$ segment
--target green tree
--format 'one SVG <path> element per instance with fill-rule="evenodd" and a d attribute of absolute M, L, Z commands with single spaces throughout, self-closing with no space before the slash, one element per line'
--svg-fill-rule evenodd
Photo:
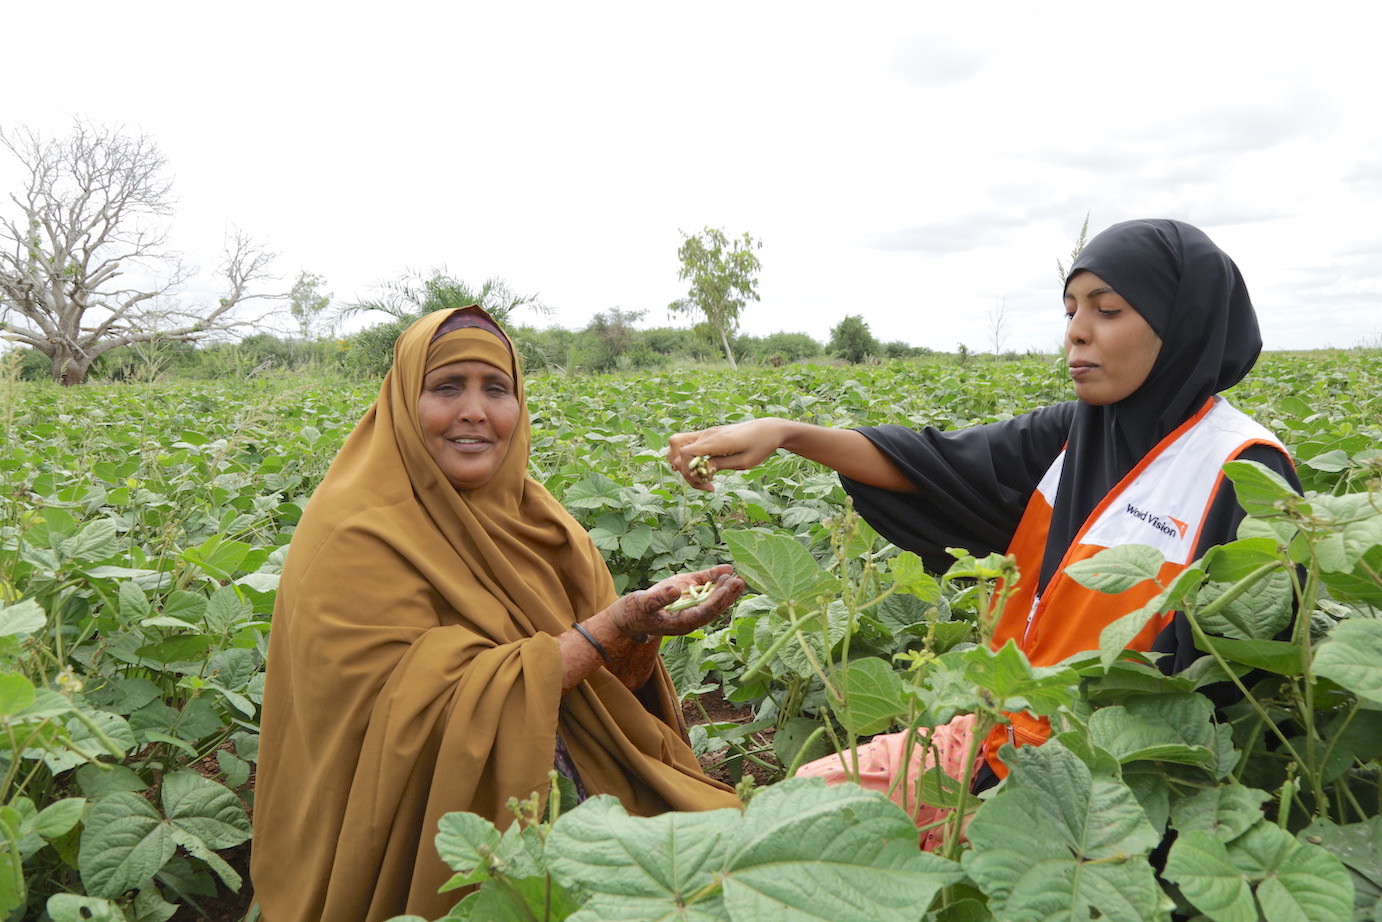
<path fill-rule="evenodd" d="M 856 364 L 863 362 L 870 356 L 878 356 L 881 352 L 881 347 L 861 315 L 849 315 L 833 328 L 827 350 L 830 354 L 842 358 L 851 363 Z"/>
<path fill-rule="evenodd" d="M 669 305 L 669 310 L 675 313 L 700 313 L 717 333 L 731 367 L 738 368 L 728 338 L 737 329 L 739 316 L 748 299 L 759 301 L 756 275 L 762 265 L 753 251 L 761 248 L 761 242 L 757 242 L 747 232 L 730 242 L 722 229 L 706 226 L 700 234 L 690 235 L 682 234 L 684 240 L 677 253 L 682 265 L 678 279 L 692 283 L 688 295 Z"/>
<path fill-rule="evenodd" d="M 299 327 L 302 339 L 312 339 L 317 330 L 317 325 L 325 310 L 329 306 L 332 296 L 330 292 L 324 293 L 320 290 L 325 281 L 324 277 L 302 270 L 289 293 L 289 312 Z"/>
<path fill-rule="evenodd" d="M 337 317 L 344 318 L 373 311 L 386 314 L 395 319 L 363 330 L 354 337 L 350 353 L 350 364 L 366 373 L 383 375 L 391 365 L 394 345 L 398 337 L 411 323 L 434 310 L 455 309 L 478 304 L 502 324 L 508 322 L 519 307 L 527 307 L 545 315 L 551 311 L 536 295 L 517 295 L 503 280 L 492 277 L 476 288 L 452 276 L 442 266 L 426 276 L 409 269 L 401 278 L 380 283 L 378 297 L 344 305 Z"/>

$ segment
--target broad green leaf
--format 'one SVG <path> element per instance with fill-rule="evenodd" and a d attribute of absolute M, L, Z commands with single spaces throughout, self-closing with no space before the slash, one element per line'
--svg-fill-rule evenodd
<path fill-rule="evenodd" d="M 1152 760 L 1202 766 L 1211 770 L 1217 763 L 1213 725 L 1213 705 L 1206 697 L 1196 694 L 1131 698 L 1126 705 L 1101 708 L 1091 716 L 1088 726 L 1092 742 L 1125 763 L 1140 760 Z"/>
<path fill-rule="evenodd" d="M 638 560 L 644 557 L 652 543 L 653 535 L 652 529 L 647 524 L 638 524 L 620 539 L 620 548 L 624 554 L 632 560 Z"/>
<path fill-rule="evenodd" d="M 889 562 L 889 571 L 899 591 L 931 603 L 938 601 L 941 595 L 939 582 L 927 572 L 921 558 L 910 552 L 903 552 Z"/>
<path fill-rule="evenodd" d="M 142 797 L 134 793 L 119 792 L 104 797 L 92 804 L 83 826 L 80 849 L 80 871 L 87 893 L 92 896 L 115 898 L 152 877 L 173 856 L 176 847 L 171 828 L 162 822 L 154 808 Z"/>
<path fill-rule="evenodd" d="M 756 795 L 745 812 L 724 876 L 724 902 L 732 919 L 757 920 L 856 922 L 912 922 L 942 888 L 959 880 L 962 875 L 955 863 L 917 850 L 917 829 L 906 813 L 884 796 L 847 784 L 827 786 L 817 779 L 795 779 L 779 783 Z"/>
<path fill-rule="evenodd" d="M 191 771 L 179 771 L 165 777 L 162 786 L 162 798 L 165 815 L 173 825 L 193 835 L 213 850 L 229 848 L 247 840 L 250 835 L 250 823 L 243 804 L 234 793 L 222 785 Z"/>
<path fill-rule="evenodd" d="M 435 843 L 439 855 L 456 873 L 442 889 L 445 891 L 490 879 L 488 869 L 492 857 L 501 840 L 501 833 L 489 821 L 470 813 L 448 813 L 442 817 Z"/>
<path fill-rule="evenodd" d="M 1118 594 L 1145 581 L 1156 579 L 1165 560 L 1161 553 L 1155 549 L 1144 545 L 1120 545 L 1100 551 L 1090 558 L 1070 564 L 1064 572 L 1083 586 L 1103 593 Z"/>
<path fill-rule="evenodd" d="M 1255 825 L 1262 817 L 1262 806 L 1271 796 L 1268 792 L 1234 783 L 1202 788 L 1187 796 L 1179 799 L 1172 805 L 1172 821 L 1179 832 L 1202 831 L 1225 843 L 1233 841 Z"/>
<path fill-rule="evenodd" d="M 1041 746 L 1004 747 L 1003 757 L 1012 770 L 1006 785 L 978 811 L 967 829 L 972 848 L 963 855 L 964 869 L 989 897 L 989 907 L 999 919 L 1067 920 L 1096 918 L 1110 922 L 1144 922 L 1168 919 L 1165 903 L 1146 855 L 1161 841 L 1130 789 L 1117 778 L 1091 770 L 1055 739 Z"/>
<path fill-rule="evenodd" d="M 1277 516 L 1287 503 L 1300 503 L 1300 497 L 1280 475 L 1256 462 L 1239 460 L 1227 462 L 1223 469 L 1225 474 L 1234 484 L 1237 500 L 1251 517 Z"/>
<path fill-rule="evenodd" d="M 825 629 L 823 634 L 820 626 L 821 620 L 819 615 L 798 617 L 799 628 L 793 627 L 787 619 L 775 616 L 763 620 L 762 626 L 776 637 L 783 631 L 799 631 L 798 635 L 780 649 L 779 656 L 784 665 L 802 678 L 810 678 L 816 675 L 818 668 L 824 668 L 830 657 L 830 652 L 843 638 L 848 629 L 848 615 L 844 605 L 837 600 L 828 604 L 825 615 Z M 760 649 L 766 649 L 767 645 L 761 636 L 755 639 Z M 814 663 L 802 648 L 803 641 L 812 652 Z"/>
<path fill-rule="evenodd" d="M 106 899 L 67 893 L 57 893 L 48 898 L 46 909 L 53 922 L 127 922 L 127 918 L 117 903 Z"/>
<path fill-rule="evenodd" d="M 824 570 L 802 545 L 789 536 L 777 534 L 771 535 L 748 531 L 731 531 L 724 535 L 738 573 L 752 586 L 780 603 L 794 602 L 801 606 L 809 607 L 824 594 L 831 593 L 836 589 L 837 580 Z"/>
<path fill-rule="evenodd" d="M 1354 919 L 1376 919 L 1382 911 L 1382 816 L 1374 816 L 1368 821 L 1341 826 L 1318 818 L 1299 835 L 1308 842 L 1319 845 L 1337 857 L 1349 871 L 1353 881 L 1355 894 L 1354 907 Z"/>
<path fill-rule="evenodd" d="M 649 818 L 630 818 L 616 798 L 600 794 L 560 817 L 547 840 L 552 873 L 564 886 L 580 888 L 591 895 L 582 911 L 571 918 L 615 922 L 645 920 L 721 920 L 722 895 L 713 889 L 709 896 L 700 893 L 715 882 L 728 857 L 726 840 L 743 817 L 737 809 L 729 808 L 696 813 L 669 813 Z"/>
<path fill-rule="evenodd" d="M 0 608 L 0 636 L 30 635 L 42 630 L 47 622 L 46 614 L 35 599 L 23 599 L 17 603 Z"/>
<path fill-rule="evenodd" d="M 1258 922 L 1259 913 L 1248 881 L 1231 861 L 1225 843 L 1202 831 L 1181 831 L 1170 851 L 1164 873 L 1167 879 L 1177 884 L 1186 898 L 1198 909 L 1215 922 Z"/>
<path fill-rule="evenodd" d="M 205 615 L 205 623 L 208 630 L 214 633 L 230 633 L 237 625 L 253 616 L 252 606 L 240 597 L 232 587 L 224 585 L 211 594 Z"/>
<path fill-rule="evenodd" d="M 1303 674 L 1304 649 L 1288 641 L 1256 640 L 1238 640 L 1220 637 L 1209 637 L 1206 642 L 1216 652 L 1232 663 L 1272 672 L 1279 675 L 1289 676 Z M 1197 640 L 1197 647 L 1203 649 L 1205 644 Z"/>
<path fill-rule="evenodd" d="M 87 803 L 84 797 L 69 797 L 50 803 L 39 812 L 33 823 L 33 831 L 46 839 L 52 839 L 65 834 L 75 827 L 80 820 Z"/>
<path fill-rule="evenodd" d="M 1074 703 L 1078 674 L 1072 669 L 1065 667 L 1033 667 L 1011 640 L 997 652 L 977 647 L 963 654 L 965 678 L 975 685 L 990 690 L 1002 710 L 1015 711 L 1030 710 L 1037 715 L 1048 716 Z"/>
<path fill-rule="evenodd" d="M 1248 586 L 1243 592 L 1212 615 L 1202 611 L 1197 617 L 1201 628 L 1207 633 L 1245 640 L 1272 638 L 1288 624 L 1294 609 L 1294 599 L 1291 577 L 1284 569 L 1278 569 Z M 1197 599 L 1197 606 L 1201 609 L 1208 606 L 1231 588 L 1229 584 L 1210 582 L 1201 589 Z"/>
<path fill-rule="evenodd" d="M 844 669 L 836 671 L 832 677 L 839 695 L 836 699 L 836 714 L 851 735 L 856 737 L 879 733 L 888 729 L 907 709 L 903 701 L 901 680 L 885 661 L 877 658 L 866 658 L 852 661 Z"/>
<path fill-rule="evenodd" d="M 1168 586 L 1140 608 L 1106 625 L 1100 632 L 1100 663 L 1106 669 L 1110 668 L 1122 655 L 1134 638 L 1143 630 L 1150 619 L 1164 612 L 1183 608 L 1187 601 L 1194 597 L 1203 582 L 1204 574 L 1198 566 L 1192 566 L 1180 571 Z"/>
<path fill-rule="evenodd" d="M 593 471 L 587 473 L 584 478 L 568 487 L 561 498 L 564 505 L 572 509 L 585 509 L 616 508 L 621 506 L 619 485 L 604 475 Z"/>
<path fill-rule="evenodd" d="M 1202 564 L 1208 578 L 1218 582 L 1232 583 L 1249 575 L 1266 564 L 1283 561 L 1275 539 L 1264 537 L 1243 538 L 1212 548 L 1205 554 Z"/>
<path fill-rule="evenodd" d="M 531 922 L 535 919 L 565 919 L 579 908 L 579 904 L 565 889 L 554 883 L 549 887 L 547 879 L 538 877 L 525 877 L 510 882 L 503 888 L 496 885 L 484 886 L 470 896 L 453 912 L 439 922 L 449 922 L 453 919 L 463 919 L 475 922 Z"/>
<path fill-rule="evenodd" d="M 177 590 L 170 594 L 161 609 L 162 614 L 176 618 L 192 625 L 199 624 L 205 616 L 208 603 L 207 597 L 199 594 L 184 590 Z"/>
<path fill-rule="evenodd" d="M 26 897 L 26 891 L 21 844 L 22 835 L 20 830 L 21 822 L 20 814 L 12 806 L 0 806 L 0 913 L 8 916 L 11 911 L 23 904 Z"/>
<path fill-rule="evenodd" d="M 0 717 L 19 714 L 31 706 L 35 702 L 36 692 L 34 686 L 26 677 L 17 673 L 0 673 Z"/>
<path fill-rule="evenodd" d="M 1314 671 L 1316 675 L 1332 680 L 1347 690 L 1378 705 L 1382 705 L 1382 620 L 1356 618 L 1341 622 L 1332 630 L 1327 640 L 1318 647 L 1314 660 Z"/>
<path fill-rule="evenodd" d="M 49 770 L 55 774 L 72 769 L 98 756 L 115 754 L 109 750 L 111 745 L 122 754 L 130 752 L 136 745 L 136 739 L 125 718 L 108 712 L 88 708 L 73 712 L 81 716 L 66 721 L 66 725 L 70 742 L 68 746 L 56 751 L 45 752 L 42 757 Z"/>
<path fill-rule="evenodd" d="M 1234 864 L 1246 878 L 1255 883 L 1256 896 L 1264 917 L 1273 920 L 1312 922 L 1336 922 L 1350 917 L 1353 903 L 1353 885 L 1348 872 L 1338 858 L 1319 846 L 1299 841 L 1285 830 L 1265 820 L 1228 845 L 1228 853 Z"/>
<path fill-rule="evenodd" d="M 114 556 L 120 548 L 115 521 L 108 519 L 100 519 L 89 523 L 75 536 L 63 542 L 61 550 L 66 557 L 81 562 L 99 562 Z"/>
<path fill-rule="evenodd" d="M 144 591 L 132 581 L 126 581 L 121 584 L 119 590 L 119 610 L 122 618 L 131 622 L 136 622 L 149 617 L 153 612 Z"/>
<path fill-rule="evenodd" d="M 141 647 L 137 651 L 140 656 L 161 664 L 185 663 L 202 659 L 215 642 L 215 637 L 204 634 L 183 634 Z"/>
<path fill-rule="evenodd" d="M 828 740 L 823 733 L 817 734 L 817 730 L 823 730 L 824 725 L 821 721 L 803 716 L 795 716 L 787 720 L 773 735 L 773 747 L 779 763 L 784 766 L 791 766 L 794 761 L 802 764 L 829 754 L 833 750 Z M 804 753 L 800 750 L 809 744 L 809 748 Z"/>

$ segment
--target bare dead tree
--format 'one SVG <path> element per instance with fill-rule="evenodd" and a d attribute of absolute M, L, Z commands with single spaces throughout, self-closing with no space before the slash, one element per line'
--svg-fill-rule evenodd
<path fill-rule="evenodd" d="M 26 168 L 26 189 L 9 196 L 18 213 L 0 214 L 0 337 L 35 348 L 51 360 L 53 380 L 68 385 L 82 383 L 93 360 L 113 348 L 139 342 L 187 341 L 247 323 L 232 317 L 231 310 L 250 298 L 249 285 L 265 277 L 273 255 L 239 231 L 229 237 L 222 270 L 229 292 L 213 306 L 199 310 L 157 307 L 188 278 L 177 254 L 168 249 L 166 217 L 172 213 L 171 183 L 164 158 L 150 137 L 78 122 L 69 137 L 47 140 L 26 127 L 0 133 L 0 142 Z"/>
<path fill-rule="evenodd" d="M 999 356 L 1003 353 L 1005 344 L 1008 324 L 1008 312 L 1006 302 L 1006 296 L 996 298 L 994 307 L 989 312 L 989 329 L 995 357 Z"/>

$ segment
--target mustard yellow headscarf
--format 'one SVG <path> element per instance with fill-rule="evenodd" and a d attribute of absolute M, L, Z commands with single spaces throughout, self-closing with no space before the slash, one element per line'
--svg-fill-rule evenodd
<path fill-rule="evenodd" d="M 271 632 L 255 802 L 252 880 L 265 922 L 378 920 L 406 912 L 432 919 L 447 912 L 457 895 L 436 893 L 450 875 L 433 844 L 439 818 L 448 811 L 472 811 L 504 827 L 511 821 L 505 802 L 545 790 L 559 732 L 588 794 L 612 793 L 635 815 L 738 805 L 732 791 L 704 776 L 687 744 L 671 682 L 660 664 L 652 679 L 659 715 L 653 715 L 604 668 L 563 697 L 558 635 L 615 601 L 609 570 L 584 530 L 543 487 L 527 475 L 531 431 L 521 374 L 510 345 L 486 329 L 464 328 L 432 338 L 451 310 L 424 316 L 401 336 L 378 399 L 361 419 L 313 496 L 294 535 L 281 582 Z M 424 376 L 430 369 L 461 360 L 482 360 L 513 375 L 521 408 L 508 453 L 490 482 L 460 493 L 446 479 L 425 446 L 417 409 Z"/>

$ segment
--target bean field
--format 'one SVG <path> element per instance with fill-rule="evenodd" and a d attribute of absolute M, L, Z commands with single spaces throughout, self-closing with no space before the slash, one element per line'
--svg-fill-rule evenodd
<path fill-rule="evenodd" d="M 662 459 L 670 434 L 767 414 L 841 427 L 890 422 L 947 429 L 1000 420 L 1070 396 L 1064 368 L 1052 359 L 899 361 L 863 366 L 818 365 L 530 379 L 534 474 L 590 531 L 624 592 L 681 571 L 732 560 L 751 586 L 729 620 L 664 644 L 663 654 L 693 721 L 692 742 L 707 767 L 739 785 L 746 809 L 634 819 L 606 797 L 545 816 L 529 803 L 507 831 L 465 813 L 448 816 L 437 842 L 461 883 L 479 885 L 448 919 L 1014 920 L 1041 919 L 1377 920 L 1382 910 L 1382 352 L 1357 351 L 1267 354 L 1229 399 L 1281 436 L 1297 463 L 1307 496 L 1298 498 L 1264 469 L 1237 462 L 1228 470 L 1249 513 L 1240 536 L 1158 591 L 1157 605 L 1187 611 L 1208 655 L 1172 678 L 1121 648 L 1151 612 L 1132 612 L 1095 652 L 1057 667 L 1034 668 L 1011 646 L 994 652 L 985 642 L 991 593 L 1007 561 L 958 554 L 948 573 L 931 573 L 857 520 L 834 474 L 782 452 L 751 472 L 718 474 L 713 495 L 687 489 Z M 0 919 L 194 920 L 244 889 L 265 655 L 279 570 L 305 504 L 379 383 L 329 376 L 64 387 L 0 382 Z M 787 777 L 793 766 L 883 732 L 914 727 L 923 746 L 930 730 L 963 713 L 986 727 L 1021 709 L 1051 718 L 1057 731 L 1049 744 L 1017 751 L 1008 780 L 981 800 L 940 772 L 918 779 L 921 799 L 954 808 L 944 848 L 922 853 L 913 820 L 884 796 Z M 1159 560 L 1150 548 L 1120 548 L 1077 577 L 1112 593 L 1156 576 Z M 1219 710 L 1203 688 L 1235 690 Z"/>

